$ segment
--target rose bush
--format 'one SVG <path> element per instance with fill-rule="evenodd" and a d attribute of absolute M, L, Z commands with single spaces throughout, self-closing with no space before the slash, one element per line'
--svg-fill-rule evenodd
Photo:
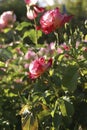
<path fill-rule="evenodd" d="M 6 25 L 4 29 L 1 25 L 1 27 L 4 30 L 0 32 L 0 92 L 0 129 L 13 130 L 29 130 L 27 129 L 34 130 L 47 130 L 45 129 L 52 130 L 70 130 L 87 129 L 87 43 L 86 39 L 87 35 L 86 33 L 87 27 L 87 21 L 80 25 L 73 25 L 74 16 L 70 23 L 64 24 L 72 18 L 72 15 L 69 16 L 65 14 L 65 15 L 61 14 L 58 8 L 44 12 L 41 17 L 34 18 L 34 22 L 28 19 L 20 23 L 17 21 L 14 26 L 15 18 L 9 19 L 13 21 L 11 22 L 13 29 Z M 36 27 L 41 23 L 41 30 L 36 30 Z M 31 8 L 30 1 L 25 1 L 29 8 Z M 60 36 L 57 31 L 61 28 Z M 5 20 L 9 21 L 6 14 Z M 63 42 L 59 42 L 59 40 L 61 37 Z M 37 1 L 34 1 L 35 7 Z M 40 23 L 42 19 L 44 22 Z M 0 24 L 3 25 L 1 20 Z M 34 11 L 34 8 L 31 10 Z"/>

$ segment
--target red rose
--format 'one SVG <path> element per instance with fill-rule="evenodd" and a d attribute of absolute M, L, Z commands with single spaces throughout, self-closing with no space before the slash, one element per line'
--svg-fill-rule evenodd
<path fill-rule="evenodd" d="M 40 29 L 46 34 L 50 33 L 56 29 L 59 28 L 65 24 L 65 23 L 70 21 L 70 20 L 73 16 L 72 15 L 68 16 L 66 15 L 68 14 L 61 14 L 58 8 L 56 8 L 56 9 L 45 12 L 42 16 L 40 20 Z"/>
<path fill-rule="evenodd" d="M 42 57 L 40 58 L 39 58 L 31 62 L 29 66 L 29 77 L 32 79 L 36 79 L 37 78 L 49 68 L 52 64 L 52 59 L 49 59 L 47 63 L 43 57 Z"/>

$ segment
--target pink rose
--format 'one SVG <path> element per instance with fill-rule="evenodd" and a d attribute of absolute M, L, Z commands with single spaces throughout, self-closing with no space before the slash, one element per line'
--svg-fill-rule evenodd
<path fill-rule="evenodd" d="M 32 20 L 36 18 L 40 12 L 41 13 L 44 12 L 44 8 L 40 7 L 39 7 L 36 5 L 32 5 L 32 10 L 30 6 L 27 6 L 27 18 Z"/>
<path fill-rule="evenodd" d="M 58 8 L 56 8 L 56 9 L 45 12 L 42 16 L 40 20 L 40 29 L 46 34 L 50 33 L 56 29 L 59 28 L 65 24 L 65 23 L 70 21 L 73 16 L 72 15 L 68 16 L 66 15 L 68 14 L 61 14 Z"/>
<path fill-rule="evenodd" d="M 12 13 L 14 12 L 10 11 L 6 11 L 7 12 L 3 12 L 1 15 L 0 20 L 0 31 L 4 31 L 2 30 L 7 27 L 11 27 L 12 25 L 16 20 L 16 15 Z"/>
<path fill-rule="evenodd" d="M 76 41 L 76 48 L 77 50 L 80 45 L 80 42 L 78 41 Z"/>
<path fill-rule="evenodd" d="M 64 53 L 62 52 L 64 51 L 60 48 L 57 49 L 58 54 Z"/>
<path fill-rule="evenodd" d="M 28 50 L 28 51 L 25 55 L 25 59 L 28 60 L 32 58 L 34 58 L 32 59 L 36 58 L 36 53 L 34 51 L 30 50 Z"/>
<path fill-rule="evenodd" d="M 51 67 L 52 63 L 52 59 L 49 59 L 47 63 L 43 57 L 42 57 L 40 58 L 39 58 L 31 62 L 29 66 L 29 77 L 32 79 L 36 79 L 37 78 L 42 74 L 50 67 Z"/>
<path fill-rule="evenodd" d="M 65 51 L 69 51 L 70 50 L 70 46 L 66 45 L 67 44 L 62 44 L 61 46 Z"/>
<path fill-rule="evenodd" d="M 42 55 L 49 56 L 47 55 L 52 56 L 53 55 L 56 49 L 55 47 L 55 43 L 51 42 L 53 43 L 47 44 L 46 43 L 46 47 L 40 49 L 39 51 L 39 55 Z"/>
<path fill-rule="evenodd" d="M 5 28 L 5 23 L 0 17 L 0 31 Z"/>
<path fill-rule="evenodd" d="M 54 54 L 55 50 L 56 50 L 55 45 L 56 44 L 52 42 L 48 45 L 47 50 L 48 50 L 50 54 Z"/>
<path fill-rule="evenodd" d="M 7 26 L 10 24 L 14 23 L 16 20 L 16 15 L 11 11 L 5 11 L 7 12 L 3 12 L 0 19 L 2 19 L 4 22 L 6 27 Z"/>
<path fill-rule="evenodd" d="M 49 54 L 48 53 L 48 52 L 47 48 L 45 48 L 41 47 L 38 53 L 39 55 L 40 56 Z"/>
<path fill-rule="evenodd" d="M 29 64 L 27 62 L 24 66 L 25 69 L 28 69 L 29 68 Z"/>

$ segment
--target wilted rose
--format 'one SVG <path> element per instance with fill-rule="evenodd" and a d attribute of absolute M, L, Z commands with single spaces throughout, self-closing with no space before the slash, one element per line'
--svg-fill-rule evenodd
<path fill-rule="evenodd" d="M 61 14 L 58 8 L 51 10 L 44 13 L 41 18 L 40 21 L 40 29 L 46 34 L 50 33 L 56 29 L 59 28 L 65 24 L 65 23 L 70 21 L 73 16 L 72 15 L 68 16 L 67 14 Z"/>
<path fill-rule="evenodd" d="M 40 7 L 39 7 L 36 5 L 32 5 L 32 9 L 30 6 L 27 6 L 27 18 L 32 20 L 36 18 L 40 12 L 41 13 L 44 12 L 44 8 Z"/>
<path fill-rule="evenodd" d="M 37 78 L 42 74 L 50 67 L 51 67 L 52 63 L 52 59 L 50 58 L 47 63 L 45 59 L 43 58 L 45 57 L 40 57 L 42 58 L 39 58 L 31 62 L 29 66 L 29 77 L 32 79 L 36 79 Z"/>

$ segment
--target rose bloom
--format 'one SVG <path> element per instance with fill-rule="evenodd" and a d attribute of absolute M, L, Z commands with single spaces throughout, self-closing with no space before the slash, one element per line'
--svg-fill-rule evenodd
<path fill-rule="evenodd" d="M 66 45 L 67 44 L 62 44 L 61 46 L 65 51 L 69 51 L 70 50 L 70 46 Z"/>
<path fill-rule="evenodd" d="M 50 58 L 47 63 L 44 58 L 45 57 L 40 57 L 42 58 L 39 58 L 31 62 L 29 66 L 29 78 L 34 79 L 38 78 L 38 77 L 42 75 L 40 74 L 43 74 L 50 66 L 51 68 L 52 63 L 52 59 Z"/>
<path fill-rule="evenodd" d="M 40 20 L 40 27 L 38 28 L 37 26 L 37 29 L 41 29 L 45 34 L 49 34 L 50 33 L 56 29 L 59 28 L 65 24 L 65 23 L 70 21 L 73 16 L 72 15 L 68 16 L 66 15 L 68 14 L 61 14 L 58 8 L 56 8 L 56 9 L 45 12 L 42 16 Z"/>
<path fill-rule="evenodd" d="M 48 45 L 47 49 L 49 50 L 49 54 L 54 54 L 56 48 L 55 47 L 55 43 L 52 42 Z"/>
<path fill-rule="evenodd" d="M 40 13 L 44 12 L 45 9 L 41 7 L 39 7 L 36 5 L 32 5 L 32 7 L 28 6 L 27 7 L 27 18 L 31 20 L 35 19 L 38 15 Z"/>
<path fill-rule="evenodd" d="M 29 6 L 36 4 L 38 0 L 24 0 L 26 4 L 31 5 Z"/>
<path fill-rule="evenodd" d="M 0 21 L 0 31 L 5 28 L 5 23 L 1 18 Z"/>
<path fill-rule="evenodd" d="M 30 50 L 28 50 L 27 54 L 26 52 L 24 59 L 25 57 L 25 60 L 33 59 L 36 58 L 36 53 L 34 51 Z"/>
<path fill-rule="evenodd" d="M 57 49 L 58 54 L 62 54 L 63 52 L 64 51 L 60 48 Z"/>
<path fill-rule="evenodd" d="M 42 55 L 49 56 L 47 55 L 52 56 L 54 53 L 56 48 L 55 47 L 55 43 L 51 42 L 50 44 L 46 44 L 44 48 L 41 47 L 41 48 L 38 53 L 40 56 Z"/>
<path fill-rule="evenodd" d="M 7 12 L 3 12 L 0 18 L 0 21 L 3 21 L 3 28 L 8 26 L 9 25 L 13 24 L 16 20 L 16 15 L 11 11 L 5 11 Z"/>

